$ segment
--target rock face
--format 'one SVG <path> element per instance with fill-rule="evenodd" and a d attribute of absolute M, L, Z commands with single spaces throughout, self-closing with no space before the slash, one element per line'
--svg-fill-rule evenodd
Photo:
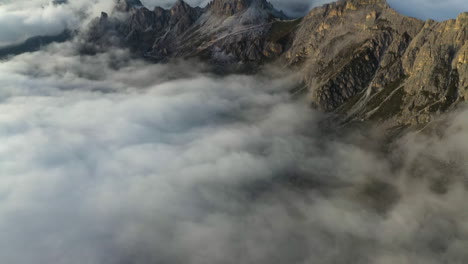
<path fill-rule="evenodd" d="M 214 13 L 218 15 L 232 16 L 233 15 L 239 12 L 245 11 L 249 6 L 250 6 L 251 2 L 250 0 L 229 0 L 225 1 L 221 0 L 214 0 L 208 5 L 208 9 L 209 9 Z M 261 4 L 265 4 L 265 1 L 261 1 L 260 0 Z"/>
<path fill-rule="evenodd" d="M 327 111 L 337 111 L 347 114 L 350 118 L 386 120 L 391 119 L 400 124 L 415 124 L 428 122 L 434 114 L 445 111 L 457 103 L 468 99 L 466 95 L 468 74 L 466 62 L 468 39 L 466 14 L 460 15 L 457 19 L 441 22 L 429 21 L 425 22 L 398 14 L 383 0 L 351 0 L 334 3 L 315 9 L 304 18 L 297 31 L 291 48 L 284 55 L 290 64 L 300 65 L 303 71 L 304 80 L 309 90 L 309 96 L 312 103 Z"/>
<path fill-rule="evenodd" d="M 129 46 L 137 53 L 157 61 L 162 61 L 177 57 L 198 57 L 223 67 L 227 65 L 260 65 L 266 62 L 275 61 L 294 67 L 303 74 L 304 89 L 312 105 L 323 110 L 342 114 L 349 120 L 375 120 L 388 121 L 396 125 L 420 124 L 428 122 L 437 114 L 449 110 L 460 102 L 468 100 L 468 13 L 463 13 L 456 19 L 440 22 L 419 20 L 401 15 L 389 6 L 385 0 L 344 0 L 313 9 L 310 13 L 301 19 L 289 20 L 265 0 L 214 0 L 204 8 L 194 8 L 180 0 L 169 10 L 158 7 L 151 11 L 142 6 L 138 0 L 118 0 L 116 12 L 125 13 L 125 18 L 119 19 L 104 14 L 94 22 L 88 35 L 89 41 L 99 47 L 115 44 Z"/>
<path fill-rule="evenodd" d="M 87 36 L 89 42 L 99 49 L 112 44 L 129 46 L 135 52 L 155 61 L 163 61 L 176 57 L 200 57 L 215 63 L 227 65 L 240 62 L 245 64 L 260 64 L 266 59 L 280 56 L 285 49 L 281 46 L 269 40 L 269 34 L 275 23 L 286 18 L 283 13 L 276 10 L 266 0 L 214 0 L 204 8 L 192 7 L 183 1 L 179 0 L 168 10 L 158 7 L 153 10 L 142 7 L 138 0 L 119 0 L 116 6 L 116 13 L 124 13 L 123 20 L 121 15 L 109 16 L 104 14 L 93 22 Z"/>

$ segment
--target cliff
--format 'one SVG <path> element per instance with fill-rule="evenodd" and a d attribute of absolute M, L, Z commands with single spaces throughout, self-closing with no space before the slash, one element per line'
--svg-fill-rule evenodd
<path fill-rule="evenodd" d="M 178 58 L 198 57 L 219 67 L 242 68 L 256 67 L 268 62 L 286 65 L 299 71 L 303 79 L 303 90 L 312 105 L 323 110 L 340 114 L 346 121 L 361 120 L 371 120 L 388 121 L 394 125 L 411 125 L 428 123 L 434 116 L 449 110 L 468 98 L 468 13 L 463 13 L 456 19 L 440 22 L 430 20 L 423 21 L 401 15 L 389 6 L 385 0 L 355 0 L 339 1 L 316 8 L 301 19 L 289 19 L 265 0 L 214 0 L 204 8 L 192 7 L 180 0 L 169 10 L 158 7 L 150 11 L 138 1 L 120 0 L 114 13 L 125 13 L 124 19 L 112 18 L 117 16 L 104 14 L 93 23 L 88 33 L 88 41 L 95 47 L 106 48 L 110 45 L 121 45 L 130 47 L 135 53 L 158 62 Z"/>

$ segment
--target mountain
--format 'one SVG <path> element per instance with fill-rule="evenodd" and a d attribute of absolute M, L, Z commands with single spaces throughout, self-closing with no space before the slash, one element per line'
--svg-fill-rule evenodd
<path fill-rule="evenodd" d="M 423 124 L 429 122 L 437 114 L 443 112 L 468 99 L 468 13 L 461 14 L 457 19 L 440 22 L 429 20 L 425 22 L 399 14 L 383 0 L 352 0 L 336 2 L 313 10 L 303 20 L 296 31 L 292 46 L 284 55 L 287 63 L 301 67 L 310 100 L 316 106 L 327 111 L 335 111 L 346 114 L 350 119 L 394 120 L 399 124 Z"/>
<path fill-rule="evenodd" d="M 33 52 L 38 50 L 42 47 L 50 44 L 56 42 L 61 43 L 59 42 L 64 42 L 72 38 L 73 34 L 70 30 L 64 30 L 63 32 L 57 35 L 45 36 L 37 36 L 29 38 L 23 42 L 18 44 L 8 45 L 9 46 L 0 47 L 0 59 L 10 56 L 18 55 L 24 53 L 29 52 Z"/>
<path fill-rule="evenodd" d="M 229 70 L 252 69 L 266 63 L 282 64 L 301 73 L 302 83 L 295 92 L 304 94 L 313 106 L 326 111 L 337 113 L 347 122 L 359 120 L 376 120 L 397 126 L 425 124 L 441 113 L 448 111 L 468 99 L 468 13 L 462 13 L 456 19 L 440 22 L 431 20 L 423 21 L 402 15 L 390 7 L 385 0 L 343 0 L 316 8 L 301 19 L 289 19 L 265 0 L 214 0 L 203 8 L 193 7 L 179 0 L 168 10 L 158 7 L 153 10 L 146 9 L 138 0 L 119 0 L 114 11 L 110 16 L 104 13 L 92 23 L 87 34 L 88 51 L 97 52 L 112 45 L 121 45 L 129 48 L 137 54 L 158 62 L 172 59 L 197 57 L 215 65 L 220 68 Z"/>
<path fill-rule="evenodd" d="M 105 50 L 109 45 L 128 45 L 132 50 L 156 61 L 164 61 L 170 58 L 179 57 L 201 57 L 212 62 L 228 64 L 236 62 L 259 64 L 266 58 L 279 56 L 284 50 L 269 39 L 272 27 L 287 17 L 283 13 L 274 9 L 272 5 L 264 0 L 214 0 L 204 8 L 192 7 L 183 1 L 179 0 L 168 10 L 158 7 L 152 10 L 140 6 L 139 2 L 128 1 L 118 2 L 113 14 L 109 15 L 105 13 L 99 18 L 94 21 L 88 34 L 88 42 L 93 44 L 99 50 L 102 46 Z M 119 19 L 121 11 L 125 11 L 124 19 Z"/>

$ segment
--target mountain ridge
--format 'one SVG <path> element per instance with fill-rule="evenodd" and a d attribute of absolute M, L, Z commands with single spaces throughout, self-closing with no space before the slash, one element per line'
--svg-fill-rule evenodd
<path fill-rule="evenodd" d="M 128 48 L 136 55 L 155 62 L 165 62 L 179 58 L 198 58 L 210 64 L 221 73 L 240 72 L 254 72 L 265 64 L 273 63 L 296 71 L 301 78 L 294 93 L 303 95 L 311 105 L 324 111 L 337 114 L 343 123 L 372 120 L 387 123 L 391 126 L 414 126 L 428 123 L 439 115 L 456 108 L 468 99 L 468 12 L 461 13 L 457 18 L 439 22 L 432 20 L 424 21 L 400 14 L 384 0 L 342 0 L 314 8 L 305 17 L 294 19 L 288 18 L 265 0 L 214 0 L 204 7 L 192 7 L 182 0 L 177 0 L 171 8 L 166 9 L 159 7 L 149 10 L 138 0 L 118 0 L 111 14 L 103 13 L 90 24 L 88 30 L 78 35 L 85 40 L 79 51 L 85 54 L 104 52 L 114 46 Z"/>
<path fill-rule="evenodd" d="M 127 19 L 114 25 L 114 39 L 120 39 L 122 44 L 143 56 L 158 62 L 179 58 L 197 57 L 228 71 L 255 68 L 269 62 L 283 64 L 300 72 L 303 84 L 296 91 L 303 91 L 311 105 L 324 111 L 340 114 L 345 122 L 368 120 L 389 121 L 393 126 L 425 124 L 436 116 L 468 100 L 468 13 L 462 13 L 455 19 L 439 22 L 432 20 L 424 21 L 399 14 L 384 0 L 341 0 L 312 9 L 305 17 L 290 20 L 265 0 L 214 0 L 204 8 L 191 7 L 182 0 L 178 0 L 169 11 L 158 7 L 151 11 L 144 7 L 130 8 Z M 91 35 L 103 25 L 97 20 L 90 28 Z M 90 38 L 89 43 L 98 44 L 103 40 Z"/>

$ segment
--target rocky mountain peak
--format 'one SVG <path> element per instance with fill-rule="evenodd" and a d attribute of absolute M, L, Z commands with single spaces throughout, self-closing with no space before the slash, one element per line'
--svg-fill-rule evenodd
<path fill-rule="evenodd" d="M 214 0 L 208 4 L 207 8 L 214 13 L 220 15 L 231 16 L 237 13 L 242 12 L 246 10 L 250 7 L 253 6 L 258 8 L 262 8 L 266 9 L 270 7 L 270 6 L 266 0 Z"/>
<path fill-rule="evenodd" d="M 384 7 L 388 5 L 386 0 L 347 0 L 347 2 L 357 5 L 362 5 L 360 6 L 369 5 L 374 5 Z"/>
<path fill-rule="evenodd" d="M 340 2 L 344 4 L 347 10 L 358 10 L 364 8 L 384 9 L 388 7 L 389 7 L 386 0 L 344 0 Z"/>
<path fill-rule="evenodd" d="M 457 22 L 458 21 L 462 23 L 468 23 L 468 12 L 464 12 L 460 14 L 459 14 L 457 18 Z"/>
<path fill-rule="evenodd" d="M 282 63 L 298 69 L 302 79 L 296 94 L 305 94 L 311 104 L 325 111 L 344 113 L 348 120 L 379 120 L 393 122 L 397 125 L 422 124 L 429 122 L 433 116 L 455 107 L 458 103 L 468 101 L 468 13 L 462 13 L 455 19 L 439 22 L 431 20 L 424 21 L 402 15 L 390 7 L 385 0 L 342 0 L 315 8 L 302 18 L 293 20 L 285 18 L 266 0 L 212 0 L 206 8 L 192 7 L 183 1 L 179 0 L 170 9 L 156 8 L 152 11 L 142 7 L 140 0 L 118 0 L 118 10 L 131 11 L 122 21 L 103 14 L 90 32 L 92 47 L 107 47 L 108 43 L 120 43 L 154 61 L 166 61 L 172 58 L 186 58 L 197 57 L 219 66 L 221 72 L 231 70 L 251 70 L 268 61 L 278 60 Z"/>
<path fill-rule="evenodd" d="M 185 14 L 194 9 L 184 1 L 182 0 L 177 0 L 171 8 L 170 10 L 171 14 L 172 15 Z"/>
<path fill-rule="evenodd" d="M 197 20 L 200 15 L 199 8 L 195 8 L 189 5 L 182 0 L 177 0 L 175 4 L 171 7 L 170 12 L 170 24 L 173 30 L 176 34 L 180 34 L 193 24 Z"/>

